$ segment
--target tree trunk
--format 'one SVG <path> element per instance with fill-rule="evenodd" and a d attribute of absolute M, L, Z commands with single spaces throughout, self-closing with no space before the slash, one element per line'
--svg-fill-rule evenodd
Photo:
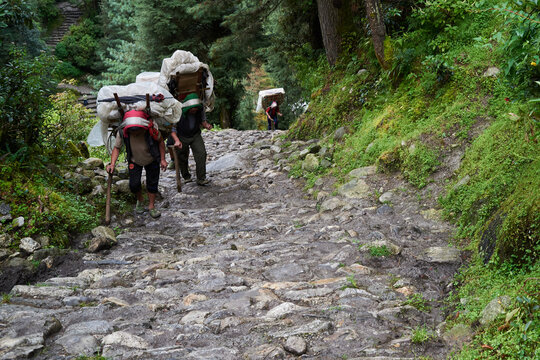
<path fill-rule="evenodd" d="M 384 55 L 384 42 L 386 35 L 383 14 L 381 5 L 380 0 L 365 0 L 366 12 L 368 18 L 371 31 L 372 42 L 374 47 L 375 53 L 378 60 L 383 69 L 387 69 L 388 65 L 385 60 Z"/>
<path fill-rule="evenodd" d="M 318 16 L 325 50 L 328 62 L 332 66 L 335 64 L 339 53 L 341 39 L 338 32 L 338 26 L 339 20 L 338 11 L 333 4 L 334 0 L 317 0 Z"/>
<path fill-rule="evenodd" d="M 231 127 L 230 114 L 229 110 L 225 107 L 227 106 L 222 106 L 220 110 L 220 121 L 221 127 L 222 129 L 226 129 Z"/>

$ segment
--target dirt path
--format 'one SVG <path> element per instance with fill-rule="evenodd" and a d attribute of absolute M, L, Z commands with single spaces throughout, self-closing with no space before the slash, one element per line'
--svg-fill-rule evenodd
<path fill-rule="evenodd" d="M 358 169 L 350 183 L 336 190 L 331 178 L 316 183 L 318 202 L 303 191 L 301 182 L 286 177 L 289 156 L 304 156 L 308 149 L 319 150 L 315 144 L 298 142 L 285 146 L 272 132 L 227 130 L 205 134 L 209 160 L 210 186 L 200 187 L 193 183 L 185 184 L 182 193 L 176 193 L 173 171 L 166 172 L 163 181 L 162 217 L 155 221 L 146 214 L 131 217 L 111 225 L 123 229 L 116 246 L 102 253 L 85 255 L 85 261 L 94 266 L 71 277 L 52 278 L 39 285 L 14 287 L 9 304 L 0 305 L 0 360 L 29 356 L 41 359 L 61 359 L 98 352 L 108 359 L 294 359 L 301 355 L 302 359 L 410 359 L 421 355 L 443 360 L 451 348 L 437 339 L 420 346 L 411 342 L 411 335 L 421 324 L 434 332 L 444 319 L 441 303 L 460 261 L 459 253 L 446 245 L 452 228 L 436 219 L 437 211 L 421 208 L 413 189 L 397 178 L 374 173 L 372 168 Z M 406 301 L 412 293 L 416 301 Z"/>

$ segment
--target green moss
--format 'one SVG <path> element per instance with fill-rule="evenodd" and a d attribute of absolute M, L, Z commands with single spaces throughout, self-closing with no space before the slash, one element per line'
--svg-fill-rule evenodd
<path fill-rule="evenodd" d="M 424 187 L 427 183 L 429 175 L 433 172 L 439 164 L 437 152 L 424 145 L 420 144 L 420 145 L 401 151 L 402 163 L 401 167 L 404 175 L 411 183 L 419 188 Z"/>

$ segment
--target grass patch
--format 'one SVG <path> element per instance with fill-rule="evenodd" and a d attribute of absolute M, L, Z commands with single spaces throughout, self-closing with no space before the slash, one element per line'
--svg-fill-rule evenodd
<path fill-rule="evenodd" d="M 411 337 L 411 342 L 415 344 L 422 344 L 428 342 L 433 337 L 431 333 L 428 328 L 424 326 L 420 326 L 413 329 L 413 331 Z"/>
<path fill-rule="evenodd" d="M 426 299 L 424 299 L 422 295 L 418 293 L 415 293 L 402 303 L 402 305 L 408 305 L 412 306 L 418 310 L 424 312 L 429 312 L 431 309 L 431 307 Z"/>
<path fill-rule="evenodd" d="M 4 304 L 9 304 L 11 301 L 11 295 L 9 294 L 2 294 L 2 298 L 1 303 Z"/>
<path fill-rule="evenodd" d="M 387 245 L 383 245 L 381 246 L 370 246 L 369 249 L 369 254 L 374 257 L 383 257 L 391 255 L 391 254 L 390 250 L 385 246 Z"/>

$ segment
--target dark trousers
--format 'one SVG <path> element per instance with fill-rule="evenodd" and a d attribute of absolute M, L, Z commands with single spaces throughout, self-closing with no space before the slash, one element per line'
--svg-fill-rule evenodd
<path fill-rule="evenodd" d="M 271 119 L 270 118 L 266 119 L 268 120 L 268 130 L 272 130 L 272 121 L 274 124 L 274 130 L 277 130 L 278 126 L 278 120 L 277 115 Z"/>
<path fill-rule="evenodd" d="M 189 151 L 191 148 L 196 166 L 196 174 L 197 180 L 202 180 L 206 178 L 206 162 L 207 154 L 201 132 L 193 137 L 189 138 L 184 137 L 178 134 L 178 137 L 182 144 L 182 149 L 176 149 L 179 163 L 179 167 L 183 178 L 187 179 L 191 178 L 188 165 Z"/>
<path fill-rule="evenodd" d="M 146 171 L 146 188 L 149 193 L 158 193 L 158 186 L 160 170 L 160 165 L 156 160 L 150 164 L 143 167 Z M 142 172 L 143 166 L 138 165 L 134 163 L 129 163 L 129 185 L 131 192 L 136 193 L 140 191 L 142 187 L 141 182 Z"/>

